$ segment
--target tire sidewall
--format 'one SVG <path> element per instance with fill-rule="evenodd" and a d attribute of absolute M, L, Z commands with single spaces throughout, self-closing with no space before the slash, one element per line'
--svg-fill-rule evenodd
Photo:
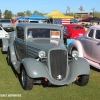
<path fill-rule="evenodd" d="M 21 73 L 20 73 L 20 81 L 21 81 L 21 84 L 23 89 L 26 89 L 26 83 L 23 86 L 22 73 L 23 73 L 23 70 L 25 72 L 25 75 L 26 75 L 26 72 L 24 68 L 21 68 Z M 27 78 L 27 77 L 26 78 Z M 26 79 L 27 80 L 27 79 Z"/>
<path fill-rule="evenodd" d="M 33 86 L 34 80 L 28 76 L 24 67 L 22 67 L 20 73 L 20 81 L 23 89 L 26 90 L 31 90 Z M 23 85 L 22 74 L 24 71 L 26 79 L 24 84 Z"/>
<path fill-rule="evenodd" d="M 11 57 L 9 49 L 8 48 L 7 59 L 8 65 L 11 66 Z"/>
<path fill-rule="evenodd" d="M 80 86 L 84 86 L 88 84 L 89 79 L 89 75 L 83 75 L 82 77 L 81 75 L 81 80 L 79 80 L 75 81 L 76 84 Z"/>

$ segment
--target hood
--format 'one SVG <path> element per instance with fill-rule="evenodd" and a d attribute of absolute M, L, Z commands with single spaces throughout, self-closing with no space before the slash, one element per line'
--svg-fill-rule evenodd
<path fill-rule="evenodd" d="M 63 40 L 59 40 L 47 39 L 49 40 L 41 39 L 36 39 L 38 40 L 33 40 L 29 41 L 32 42 L 28 44 L 32 46 L 33 45 L 35 45 L 35 47 L 41 50 L 47 51 L 51 49 L 60 49 L 61 48 L 66 49 L 64 45 Z"/>

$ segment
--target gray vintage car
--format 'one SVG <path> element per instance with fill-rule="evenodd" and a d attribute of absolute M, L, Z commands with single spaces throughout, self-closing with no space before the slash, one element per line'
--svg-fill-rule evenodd
<path fill-rule="evenodd" d="M 87 85 L 87 84 L 89 80 L 90 67 L 87 61 L 83 58 L 75 57 L 76 56 L 72 57 L 69 61 L 68 57 L 68 53 L 63 41 L 63 30 L 61 26 L 57 25 L 50 24 L 30 23 L 18 23 L 16 27 L 16 31 L 10 33 L 8 41 L 6 38 L 3 42 L 3 47 L 2 47 L 4 51 L 8 51 L 7 60 L 9 65 L 12 65 L 17 72 L 19 73 L 21 82 L 23 89 L 28 90 L 32 89 L 33 85 L 33 84 L 38 83 L 43 84 L 41 83 L 46 83 L 50 85 L 56 85 L 60 86 L 61 85 L 65 85 L 71 83 L 75 83 L 78 85 L 83 86 Z"/>

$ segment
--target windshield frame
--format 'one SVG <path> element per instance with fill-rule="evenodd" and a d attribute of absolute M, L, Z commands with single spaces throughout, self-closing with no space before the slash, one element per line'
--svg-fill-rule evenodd
<path fill-rule="evenodd" d="M 28 28 L 27 31 L 27 38 L 31 39 L 29 38 L 36 38 L 34 39 L 39 38 L 37 39 L 42 38 L 46 38 L 57 39 L 61 39 L 61 30 L 57 29 L 53 29 L 43 28 Z M 36 33 L 35 34 L 35 32 L 36 32 Z M 38 33 L 39 32 L 41 33 Z M 48 32 L 48 33 L 47 34 L 47 32 Z"/>

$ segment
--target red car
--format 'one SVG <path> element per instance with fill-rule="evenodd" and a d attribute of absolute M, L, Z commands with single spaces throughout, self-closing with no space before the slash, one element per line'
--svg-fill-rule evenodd
<path fill-rule="evenodd" d="M 84 34 L 85 33 L 85 29 L 82 25 L 78 24 L 67 24 L 63 26 L 66 28 L 63 28 L 67 31 L 65 32 L 64 33 L 64 39 L 69 38 L 77 38 L 79 36 Z"/>

